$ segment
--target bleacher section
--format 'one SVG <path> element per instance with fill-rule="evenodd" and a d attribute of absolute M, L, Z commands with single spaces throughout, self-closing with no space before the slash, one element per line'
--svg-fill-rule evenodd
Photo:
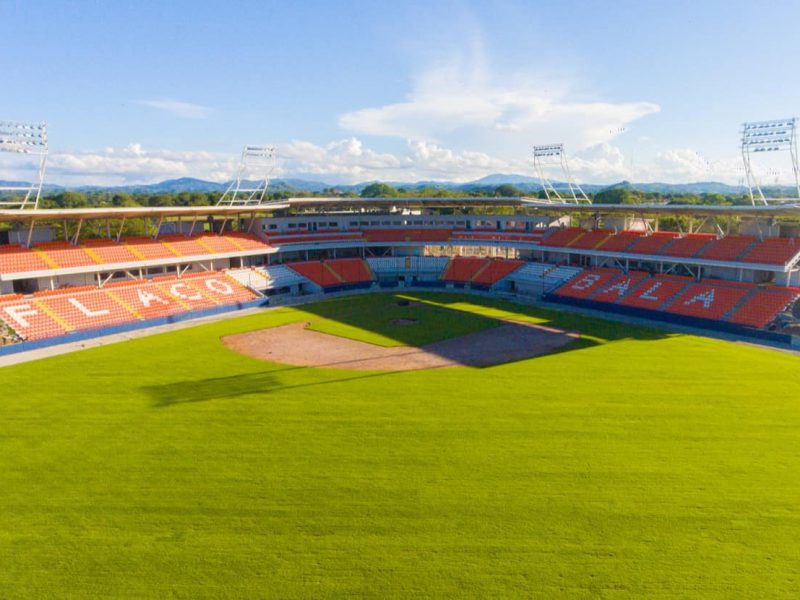
<path fill-rule="evenodd" d="M 573 248 L 590 250 L 595 249 L 613 235 L 613 231 L 607 230 L 597 229 L 584 234 L 577 238 L 569 245 Z"/>
<path fill-rule="evenodd" d="M 0 296 L 0 318 L 24 340 L 34 340 L 58 336 L 74 331 L 97 329 L 145 319 L 164 317 L 199 309 L 245 302 L 255 299 L 256 295 L 223 273 L 208 272 L 193 274 L 180 279 L 171 276 L 149 281 L 133 280 L 109 284 L 102 288 L 87 287 L 37 292 L 32 297 Z"/>
<path fill-rule="evenodd" d="M 690 278 L 668 275 L 651 275 L 641 272 L 626 273 L 615 269 L 593 269 L 560 286 L 552 295 L 556 299 L 582 300 L 597 304 L 598 308 L 608 304 L 698 319 L 728 323 L 760 329 L 768 326 L 777 315 L 800 297 L 800 290 L 790 289 L 713 279 L 696 282 Z"/>
<path fill-rule="evenodd" d="M 643 254 L 657 254 L 680 235 L 674 232 L 655 232 L 636 241 L 624 251 L 628 253 Z"/>
<path fill-rule="evenodd" d="M 373 273 L 377 275 L 384 274 L 401 274 L 412 273 L 441 274 L 447 265 L 450 259 L 447 257 L 423 256 L 407 256 L 403 257 L 382 257 L 368 258 L 367 261 Z"/>
<path fill-rule="evenodd" d="M 636 231 L 623 231 L 619 233 L 608 237 L 594 249 L 609 252 L 622 252 L 626 250 L 640 238 L 644 236 L 644 232 Z"/>
<path fill-rule="evenodd" d="M 541 243 L 546 246 L 559 247 L 565 247 L 569 246 L 586 233 L 585 229 L 569 227 L 571 228 L 566 228 L 552 229 L 543 236 Z"/>
<path fill-rule="evenodd" d="M 302 276 L 323 288 L 340 287 L 350 287 L 354 285 L 362 285 L 374 280 L 367 263 L 360 259 L 354 258 L 345 259 L 335 259 L 320 261 L 309 261 L 290 263 L 286 265 Z"/>
<path fill-rule="evenodd" d="M 487 258 L 481 257 L 454 257 L 449 262 L 442 275 L 442 280 L 453 283 L 468 283 L 472 281 L 474 277 L 489 267 L 491 261 Z"/>
<path fill-rule="evenodd" d="M 786 264 L 800 253 L 800 241 L 796 238 L 782 238 L 775 237 L 771 238 L 767 238 L 757 244 L 744 254 L 741 260 L 748 263 L 777 264 Z"/>
<path fill-rule="evenodd" d="M 699 254 L 698 257 L 709 260 L 724 261 L 737 261 L 745 251 L 756 242 L 755 238 L 747 236 L 725 236 L 714 241 Z"/>
<path fill-rule="evenodd" d="M 691 258 L 697 255 L 717 237 L 713 234 L 687 234 L 686 236 L 676 239 L 670 244 L 663 247 L 658 253 L 667 256 L 687 258 Z"/>
<path fill-rule="evenodd" d="M 35 245 L 30 249 L 23 246 L 6 244 L 0 245 L 0 273 L 19 273 L 105 264 L 120 264 L 151 260 L 173 259 L 178 257 L 201 256 L 226 253 L 230 254 L 250 250 L 269 250 L 269 246 L 255 236 L 227 233 L 220 236 L 213 234 L 202 234 L 190 237 L 179 235 L 168 235 L 155 239 L 143 237 L 123 238 L 120 243 L 105 239 L 85 239 L 77 246 L 65 241 L 43 242 Z"/>
<path fill-rule="evenodd" d="M 513 272 L 508 278 L 516 284 L 518 288 L 529 289 L 538 294 L 543 293 L 555 287 L 559 286 L 582 272 L 580 267 L 558 266 L 548 263 L 541 263 L 527 262 L 522 266 Z"/>
<path fill-rule="evenodd" d="M 309 281 L 297 273 L 286 265 L 271 265 L 269 266 L 263 266 L 258 269 L 264 274 L 268 282 L 267 289 L 278 289 L 298 285 Z"/>

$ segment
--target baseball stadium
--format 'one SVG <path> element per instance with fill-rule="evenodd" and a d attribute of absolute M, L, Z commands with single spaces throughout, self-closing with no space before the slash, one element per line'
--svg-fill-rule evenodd
<path fill-rule="evenodd" d="M 240 170 L 217 206 L 50 209 L 39 207 L 47 144 L 45 125 L 5 122 L 0 147 L 42 157 L 38 180 L 8 191 L 0 214 L 1 458 L 0 596 L 7 597 L 521 597 L 769 597 L 795 594 L 800 584 L 797 509 L 800 455 L 800 201 L 768 201 L 754 185 L 749 205 L 596 204 L 571 179 L 561 144 L 535 147 L 533 164 L 555 157 L 565 166 L 562 185 L 543 179 L 544 197 L 382 198 L 319 197 L 268 199 L 268 177 L 247 180 L 247 163 L 275 155 L 271 147 L 245 146 Z M 745 125 L 742 148 L 754 151 L 794 142 L 794 119 Z M 126 235 L 133 222 L 142 235 Z"/>

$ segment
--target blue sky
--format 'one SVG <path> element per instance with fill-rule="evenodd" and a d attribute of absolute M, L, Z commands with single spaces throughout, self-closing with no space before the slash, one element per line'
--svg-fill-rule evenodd
<path fill-rule="evenodd" d="M 741 122 L 798 115 L 800 84 L 790 65 L 797 64 L 800 5 L 797 1 L 553 2 L 295 2 L 73 1 L 3 0 L 0 4 L 0 71 L 4 85 L 0 100 L 0 119 L 49 122 L 51 157 L 48 181 L 68 183 L 132 183 L 184 176 L 218 179 L 229 177 L 243 143 L 274 143 L 280 148 L 279 174 L 338 182 L 434 179 L 468 180 L 498 171 L 531 174 L 530 145 L 565 141 L 577 178 L 591 182 L 739 180 L 738 129 Z M 788 161 L 770 166 L 764 177 L 788 177 Z M 0 162 L 1 178 L 17 176 L 16 165 L 5 159 Z"/>

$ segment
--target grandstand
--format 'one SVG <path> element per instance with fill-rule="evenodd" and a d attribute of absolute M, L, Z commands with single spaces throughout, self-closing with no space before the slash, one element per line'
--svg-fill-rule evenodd
<path fill-rule="evenodd" d="M 538 204 L 521 199 L 464 198 L 363 199 L 356 209 L 350 199 L 305 198 L 247 206 L 0 211 L 0 221 L 8 226 L 0 236 L 0 319 L 4 323 L 5 348 L 41 339 L 68 340 L 75 334 L 198 314 L 313 295 L 393 287 L 457 288 L 523 296 L 715 328 L 790 342 L 798 327 L 795 305 L 800 284 L 800 232 L 790 219 L 800 215 L 800 207 L 787 205 L 758 207 L 593 206 L 594 215 L 587 221 L 584 207 L 573 204 Z M 678 215 L 693 217 L 710 231 L 662 231 L 659 220 Z M 120 224 L 140 219 L 147 235 L 127 236 Z M 737 231 L 723 232 L 732 218 L 742 223 Z M 230 294 L 207 288 L 215 280 Z M 69 236 L 63 234 L 63 223 L 71 224 Z"/>

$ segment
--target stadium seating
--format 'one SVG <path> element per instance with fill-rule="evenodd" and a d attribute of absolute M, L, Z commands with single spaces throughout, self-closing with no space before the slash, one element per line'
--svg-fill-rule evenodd
<path fill-rule="evenodd" d="M 271 265 L 259 267 L 259 269 L 266 277 L 268 282 L 267 289 L 278 289 L 308 282 L 308 280 L 297 273 L 286 265 Z"/>
<path fill-rule="evenodd" d="M 123 242 L 128 249 L 141 260 L 153 260 L 174 258 L 177 254 L 158 240 L 145 237 L 124 238 Z"/>
<path fill-rule="evenodd" d="M 197 256 L 211 253 L 204 247 L 198 241 L 197 237 L 189 237 L 180 234 L 176 235 L 161 235 L 158 240 L 178 256 Z"/>
<path fill-rule="evenodd" d="M 0 247 L 0 273 L 12 273 L 42 271 L 54 268 L 52 262 L 47 263 L 41 252 L 37 252 L 20 245 L 10 244 L 2 244 Z"/>
<path fill-rule="evenodd" d="M 152 318 L 163 317 L 214 306 L 240 303 L 255 299 L 256 295 L 223 273 L 195 273 L 180 279 L 170 276 L 151 281 L 133 280 L 109 284 L 101 289 L 88 286 L 38 292 L 31 297 L 0 297 L 0 318 L 24 340 L 34 340 L 63 335 L 68 332 L 95 329 Z"/>
<path fill-rule="evenodd" d="M 659 310 L 694 281 L 690 278 L 678 276 L 664 275 L 658 275 L 652 278 L 644 280 L 618 301 L 619 305 L 654 310 Z"/>
<path fill-rule="evenodd" d="M 255 267 L 250 268 L 232 269 L 225 272 L 230 277 L 231 277 L 240 284 L 246 287 L 261 290 L 267 289 L 269 285 L 269 280 L 263 270 Z"/>
<path fill-rule="evenodd" d="M 442 280 L 450 282 L 468 283 L 483 270 L 489 267 L 491 260 L 483 257 L 455 257 L 451 259 L 442 276 Z"/>
<path fill-rule="evenodd" d="M 623 231 L 608 237 L 599 244 L 595 249 L 610 252 L 623 252 L 641 237 L 644 236 L 644 232 L 634 231 Z"/>
<path fill-rule="evenodd" d="M 368 266 L 363 260 L 355 259 L 335 259 L 323 261 L 309 261 L 290 263 L 287 266 L 294 270 L 300 275 L 324 288 L 372 281 L 373 278 Z"/>
<path fill-rule="evenodd" d="M 255 235 L 244 232 L 225 232 L 222 237 L 224 237 L 241 250 L 249 251 L 250 250 L 266 250 L 270 246 Z"/>
<path fill-rule="evenodd" d="M 713 234 L 688 234 L 683 237 L 677 238 L 670 244 L 664 246 L 655 253 L 673 257 L 690 258 L 695 256 L 699 253 L 717 237 Z"/>
<path fill-rule="evenodd" d="M 231 253 L 241 250 L 241 248 L 234 243 L 230 237 L 207 233 L 195 237 L 195 239 L 200 246 L 204 249 L 206 253 L 214 254 Z"/>
<path fill-rule="evenodd" d="M 621 273 L 616 269 L 609 269 L 599 268 L 597 269 L 587 270 L 563 284 L 553 294 L 564 297 L 573 298 L 585 299 L 592 295 L 614 279 Z"/>
<path fill-rule="evenodd" d="M 613 303 L 618 301 L 627 295 L 643 281 L 649 277 L 648 273 L 636 272 L 629 272 L 620 274 L 592 295 L 590 299 L 601 302 Z"/>
<path fill-rule="evenodd" d="M 640 238 L 627 248 L 624 252 L 639 254 L 657 254 L 669 244 L 671 244 L 675 238 L 679 237 L 679 234 L 675 232 L 656 232 Z"/>
<path fill-rule="evenodd" d="M 595 229 L 582 235 L 569 244 L 571 248 L 591 250 L 596 249 L 613 235 L 613 231 L 600 229 Z"/>
<path fill-rule="evenodd" d="M 378 274 L 394 274 L 421 273 L 440 274 L 447 265 L 449 261 L 449 257 L 419 256 L 406 256 L 404 257 L 380 257 L 368 258 L 367 261 L 373 273 Z"/>
<path fill-rule="evenodd" d="M 372 281 L 373 277 L 366 262 L 358 258 L 346 258 L 344 259 L 333 259 L 325 261 L 325 265 L 335 271 L 345 283 L 360 283 Z"/>
<path fill-rule="evenodd" d="M 95 259 L 84 249 L 80 247 L 64 241 L 54 241 L 36 244 L 35 249 L 43 254 L 43 258 L 54 268 L 66 268 L 95 265 L 101 261 Z"/>
<path fill-rule="evenodd" d="M 560 228 L 552 229 L 544 235 L 541 242 L 543 246 L 558 247 L 564 247 L 569 246 L 586 233 L 585 229 L 569 227 L 570 228 Z"/>
<path fill-rule="evenodd" d="M 88 239 L 81 242 L 81 246 L 98 258 L 100 262 L 105 264 L 137 262 L 142 259 L 135 254 L 123 243 L 118 243 L 112 240 L 106 239 Z"/>
<path fill-rule="evenodd" d="M 620 270 L 608 269 L 594 269 L 564 284 L 552 293 L 555 297 L 580 299 L 690 317 L 725 322 L 755 328 L 764 328 L 773 321 L 778 313 L 784 310 L 800 297 L 800 289 L 790 288 L 760 287 L 755 284 L 713 279 L 706 279 L 699 283 L 687 277 L 668 275 L 651 276 L 642 272 L 631 272 L 626 274 Z"/>
<path fill-rule="evenodd" d="M 713 284 L 703 283 L 689 286 L 662 310 L 670 313 L 715 320 L 720 320 L 752 291 L 746 288 L 721 284 Z"/>
<path fill-rule="evenodd" d="M 740 260 L 750 263 L 773 264 L 782 265 L 787 263 L 800 252 L 800 241 L 796 238 L 787 238 L 774 237 L 767 238 L 756 244 L 748 251 L 743 256 Z"/>
<path fill-rule="evenodd" d="M 784 310 L 800 297 L 800 291 L 794 289 L 790 290 L 773 289 L 758 290 L 729 317 L 730 322 L 756 328 L 763 328 L 767 326 L 774 320 L 776 315 Z"/>
<path fill-rule="evenodd" d="M 736 261 L 750 246 L 756 242 L 755 238 L 747 236 L 724 236 L 710 243 L 703 251 L 698 254 L 698 257 L 709 260 L 726 261 Z"/>
<path fill-rule="evenodd" d="M 524 265 L 526 261 L 503 259 L 492 259 L 487 267 L 473 277 L 472 282 L 476 284 L 490 286 L 509 276 L 515 271 Z"/>

